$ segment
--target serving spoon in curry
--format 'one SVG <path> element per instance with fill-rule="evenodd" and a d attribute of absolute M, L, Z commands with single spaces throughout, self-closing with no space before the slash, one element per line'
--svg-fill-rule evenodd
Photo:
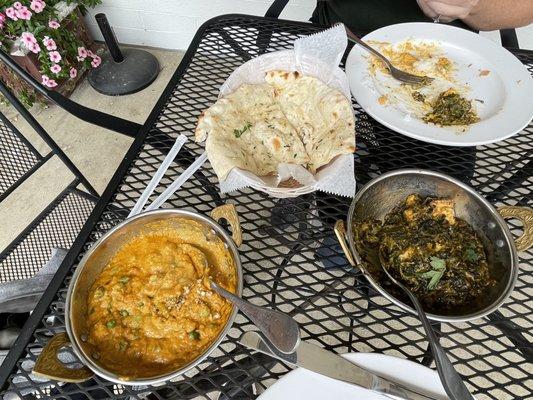
<path fill-rule="evenodd" d="M 462 400 L 473 399 L 462 379 L 453 366 L 441 345 L 416 295 L 394 277 L 388 270 L 384 258 L 380 251 L 379 257 L 381 268 L 392 282 L 404 291 L 414 306 L 425 331 L 441 382 L 448 396 L 452 400 Z"/>
<path fill-rule="evenodd" d="M 212 289 L 223 297 L 230 301 L 252 321 L 279 351 L 285 354 L 290 354 L 296 349 L 300 341 L 300 334 L 299 327 L 296 321 L 288 315 L 282 312 L 258 306 L 244 300 L 223 288 L 211 280 L 210 283 Z"/>

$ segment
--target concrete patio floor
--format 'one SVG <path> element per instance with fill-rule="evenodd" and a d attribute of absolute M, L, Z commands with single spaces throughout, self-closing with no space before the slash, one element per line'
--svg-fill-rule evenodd
<path fill-rule="evenodd" d="M 32 114 L 82 172 L 99 193 L 102 193 L 132 142 L 131 138 L 93 125 L 80 120 L 55 105 L 51 105 L 47 108 L 37 105 L 30 110 Z M 2 226 L 0 233 L 0 252 L 72 181 L 73 175 L 55 155 L 0 204 L 0 219 Z M 149 49 L 159 60 L 161 70 L 157 80 L 147 88 L 134 94 L 118 97 L 105 96 L 95 91 L 84 78 L 70 98 L 82 105 L 142 124 L 152 109 L 183 56 L 182 52 L 154 49 Z M 49 148 L 18 113 L 11 107 L 2 106 L 0 109 L 41 154 L 48 154 Z"/>

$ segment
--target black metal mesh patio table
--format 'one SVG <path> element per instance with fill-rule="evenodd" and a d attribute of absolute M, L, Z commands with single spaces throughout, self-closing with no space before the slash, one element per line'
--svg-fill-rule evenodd
<path fill-rule="evenodd" d="M 156 192 L 155 197 L 203 151 L 203 146 L 193 143 L 192 136 L 199 114 L 216 100 L 219 87 L 234 69 L 247 60 L 263 53 L 292 47 L 293 39 L 322 29 L 309 24 L 239 15 L 227 15 L 210 20 L 200 28 L 184 58 L 85 226 L 50 287 L 31 317 L 0 372 L 3 395 L 25 398 L 45 397 L 67 399 L 137 398 L 178 399 L 253 398 L 291 369 L 266 356 L 251 352 L 238 344 L 240 334 L 254 327 L 240 314 L 227 338 L 208 359 L 179 379 L 156 387 L 121 387 L 97 377 L 80 384 L 51 382 L 38 379 L 31 374 L 31 368 L 40 351 L 53 334 L 64 331 L 64 301 L 68 283 L 76 262 L 98 237 L 124 219 L 164 157 L 170 139 L 182 133 L 191 139 L 180 153 Z M 294 199 L 278 200 L 249 188 L 227 195 L 219 195 L 216 177 L 208 163 L 164 205 L 205 213 L 225 202 L 236 204 L 245 237 L 240 250 L 244 271 L 244 297 L 256 304 L 270 306 L 289 313 L 300 323 L 303 339 L 335 352 L 380 352 L 433 366 L 421 326 L 416 318 L 396 307 L 372 289 L 358 271 L 349 266 L 335 241 L 332 227 L 335 220 L 345 218 L 350 200 L 317 192 Z M 533 206 L 533 126 L 501 143 L 476 148 L 460 149 L 427 144 L 403 137 L 378 124 L 354 102 L 357 124 L 356 178 L 359 186 L 381 173 L 403 167 L 422 167 L 450 174 L 471 185 L 497 205 Z M 487 317 L 467 323 L 434 325 L 454 363 L 478 399 L 524 399 L 533 397 L 532 365 L 533 289 L 533 252 L 521 253 L 520 273 L 514 293 L 500 309 Z M 533 52 L 516 51 L 516 55 L 533 72 Z M 522 227 L 510 220 L 511 230 L 518 235 Z"/>

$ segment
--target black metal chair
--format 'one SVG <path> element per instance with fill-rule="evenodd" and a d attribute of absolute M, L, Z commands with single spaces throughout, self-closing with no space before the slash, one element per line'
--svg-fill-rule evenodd
<path fill-rule="evenodd" d="M 39 290 L 44 291 L 47 282 L 28 281 L 25 289 L 23 282 L 34 277 L 38 272 L 50 259 L 55 249 L 62 248 L 69 248 L 85 222 L 99 197 L 97 192 L 81 172 L 37 121 L 1 81 L 0 92 L 11 105 L 15 108 L 31 127 L 46 143 L 50 149 L 49 153 L 41 154 L 1 112 L 0 115 L 0 202 L 5 200 L 35 172 L 54 156 L 58 157 L 62 162 L 74 175 L 74 179 L 66 184 L 64 190 L 47 206 L 39 214 L 0 254 L 0 309 L 4 312 L 13 307 L 13 296 L 21 298 L 30 296 L 36 301 Z M 17 281 L 17 290 L 13 291 L 7 284 Z M 25 205 L 24 200 L 18 204 L 22 209 Z M 49 274 L 48 281 L 53 275 Z"/>
<path fill-rule="evenodd" d="M 139 131 L 142 125 L 86 107 L 69 99 L 57 92 L 46 88 L 37 81 L 25 70 L 20 66 L 6 53 L 0 49 L 0 61 L 5 64 L 27 83 L 38 93 L 68 112 L 82 120 L 102 127 L 131 137 L 135 137 Z"/>

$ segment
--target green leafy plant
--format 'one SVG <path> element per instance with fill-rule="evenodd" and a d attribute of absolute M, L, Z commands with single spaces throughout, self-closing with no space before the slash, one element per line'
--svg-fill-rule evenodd
<path fill-rule="evenodd" d="M 434 290 L 442 277 L 446 269 L 446 261 L 437 257 L 430 257 L 430 264 L 432 269 L 421 274 L 420 276 L 425 279 L 428 279 L 427 290 L 429 291 Z"/>

